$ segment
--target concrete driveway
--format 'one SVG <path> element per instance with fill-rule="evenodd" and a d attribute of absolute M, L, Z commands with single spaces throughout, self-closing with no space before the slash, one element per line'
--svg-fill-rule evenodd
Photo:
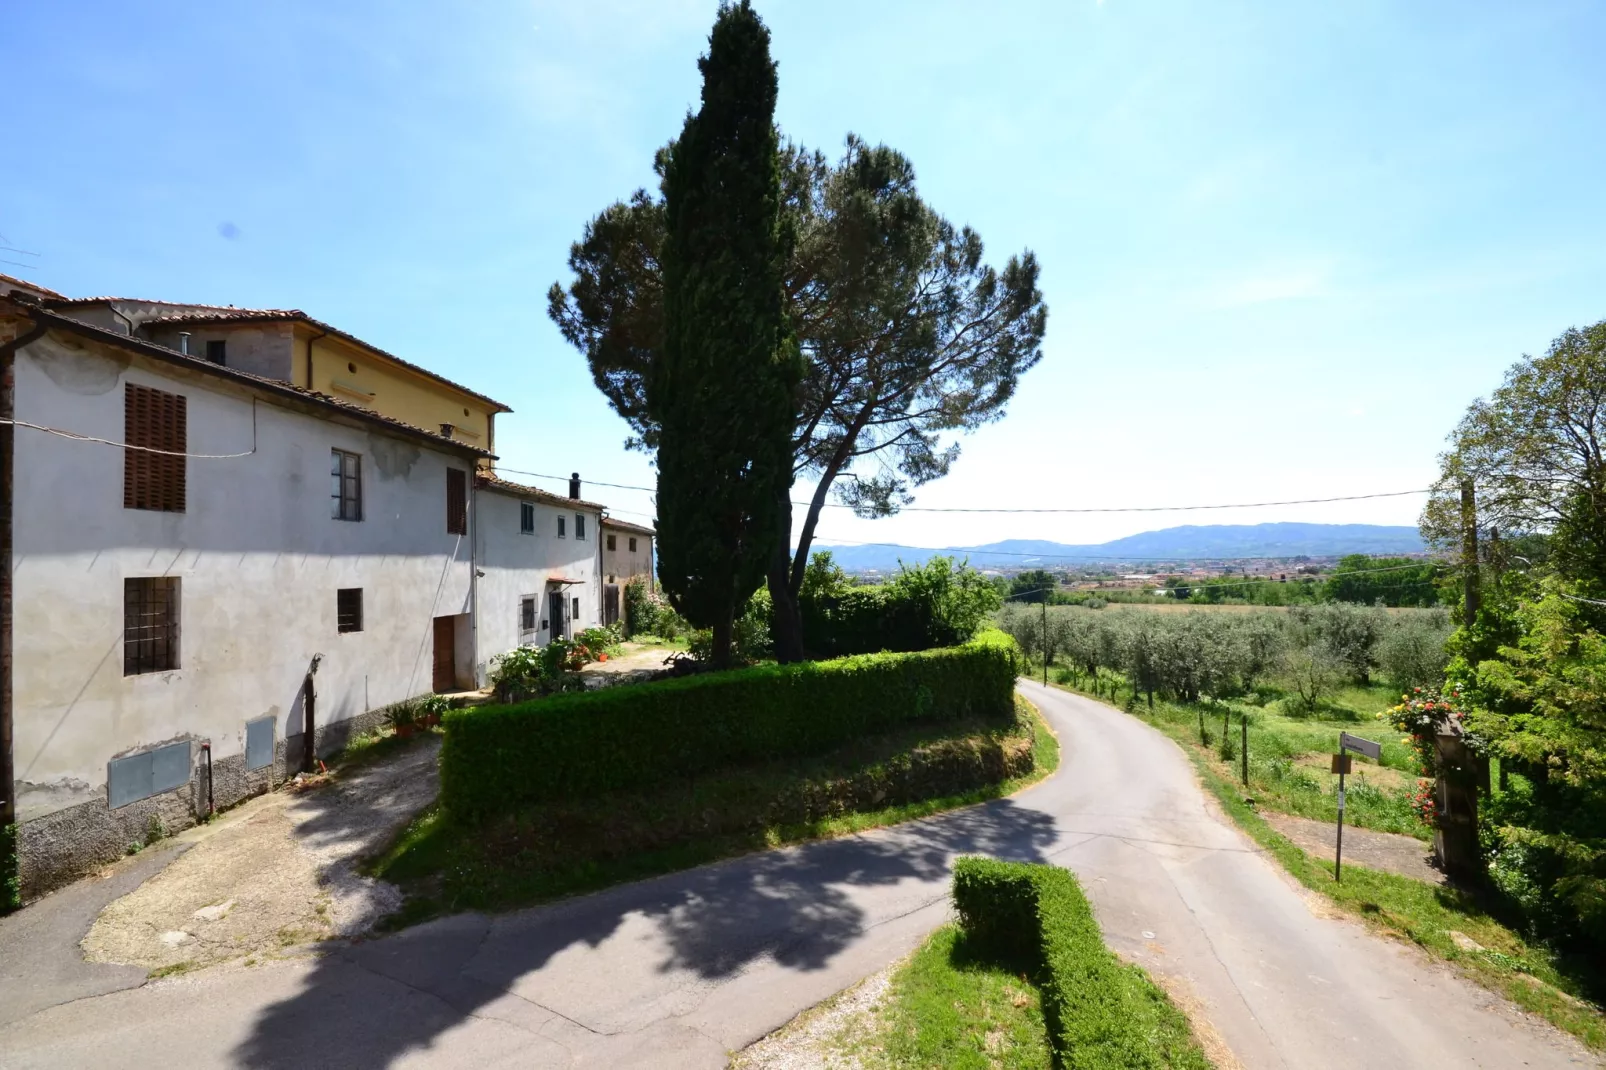
<path fill-rule="evenodd" d="M 0 1028 L 0 1065 L 7 1067 L 636 1067 L 719 1067 L 731 1052 L 910 950 L 948 916 L 947 882 L 953 858 L 970 852 L 1068 865 L 1083 877 L 1112 946 L 1163 976 L 1206 1016 L 1248 1068 L 1597 1066 L 1581 1045 L 1409 949 L 1319 909 L 1207 804 L 1181 751 L 1143 723 L 1097 703 L 1023 683 L 1060 735 L 1066 758 L 1057 776 L 1014 798 L 861 836 L 759 854 L 506 916 L 455 916 L 381 940 L 329 945 L 320 953 L 258 967 L 226 966 L 46 1007 Z"/>

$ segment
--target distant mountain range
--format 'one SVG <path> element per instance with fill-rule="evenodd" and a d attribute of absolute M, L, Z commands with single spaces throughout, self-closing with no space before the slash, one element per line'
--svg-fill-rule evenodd
<path fill-rule="evenodd" d="M 818 546 L 831 551 L 838 565 L 850 571 L 895 571 L 901 561 L 914 565 L 938 554 L 965 557 L 976 567 L 1025 568 L 1104 563 L 1163 563 L 1183 560 L 1284 557 L 1328 557 L 1354 553 L 1375 554 L 1419 554 L 1425 549 L 1416 527 L 1352 524 L 1268 523 L 1256 525 L 1188 525 L 1146 532 L 1098 544 L 1067 544 L 1043 540 L 1010 539 L 983 545 L 935 550 L 894 545 Z"/>

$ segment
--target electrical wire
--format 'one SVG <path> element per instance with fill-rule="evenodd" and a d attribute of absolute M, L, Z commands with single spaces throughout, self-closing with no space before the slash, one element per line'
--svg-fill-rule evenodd
<path fill-rule="evenodd" d="M 1061 560 L 1107 562 L 1177 562 L 1200 561 L 1284 561 L 1299 557 L 1333 555 L 1286 554 L 1280 555 L 1238 556 L 1225 554 L 1184 556 L 1153 554 L 1149 555 L 1093 554 L 1056 554 L 993 550 L 980 547 L 933 547 L 881 542 L 862 542 L 851 540 L 833 540 L 826 536 L 817 536 L 818 548 L 825 550 L 841 547 L 863 548 L 868 547 L 915 550 L 955 555 L 971 555 L 981 558 L 993 556 L 1023 558 L 1033 560 Z M 1399 557 L 1399 552 L 1363 555 L 1370 557 Z"/>
<path fill-rule="evenodd" d="M 1307 499 L 1240 503 L 1167 506 L 1056 508 L 948 507 L 930 507 L 908 506 L 900 508 L 900 512 L 1002 514 L 1097 514 L 1215 510 L 1329 503 L 1395 497 L 1432 493 L 1432 488 Z M 586 480 L 596 486 L 655 493 L 657 488 Z M 536 478 L 567 480 L 571 477 L 500 467 L 500 470 Z M 850 505 L 839 503 L 825 503 L 826 508 L 853 509 Z M 794 500 L 793 505 L 809 506 L 811 502 Z"/>
<path fill-rule="evenodd" d="M 252 456 L 257 453 L 255 423 L 255 403 L 253 399 L 253 447 L 250 451 L 227 454 L 200 454 L 160 449 L 130 444 L 19 420 L 0 418 L 0 425 L 6 425 L 38 431 L 75 441 L 107 445 L 123 449 L 157 455 L 209 460 L 236 459 Z"/>

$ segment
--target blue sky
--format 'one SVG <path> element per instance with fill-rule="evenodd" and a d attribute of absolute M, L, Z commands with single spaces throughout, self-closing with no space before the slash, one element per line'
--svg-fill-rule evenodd
<path fill-rule="evenodd" d="M 1606 9 L 1591 3 L 992 2 L 762 0 L 780 68 L 779 124 L 793 139 L 834 152 L 849 131 L 909 154 L 931 205 L 981 232 L 995 263 L 1026 247 L 1038 253 L 1051 317 L 1044 355 L 1003 421 L 967 438 L 954 474 L 920 493 L 921 506 L 1116 506 L 1319 497 L 1423 487 L 1453 421 L 1524 352 L 1538 352 L 1565 327 L 1606 318 L 1606 79 L 1597 65 Z M 497 440 L 506 466 L 648 485 L 652 472 L 545 315 L 545 294 L 587 218 L 651 179 L 651 152 L 675 133 L 699 89 L 695 64 L 717 5 L 708 1 L 278 3 L 10 4 L 5 82 L 13 123 L 0 184 L 0 234 L 36 257 L 0 252 L 0 269 L 66 291 L 300 309 L 512 404 Z M 1414 523 L 1418 498 L 1281 509 L 1088 517 L 906 515 L 872 524 L 838 511 L 820 529 L 835 539 L 947 545 L 1019 536 L 1091 542 L 1173 523 L 1308 520 Z M 628 518 L 652 510 L 644 494 L 596 491 Z"/>

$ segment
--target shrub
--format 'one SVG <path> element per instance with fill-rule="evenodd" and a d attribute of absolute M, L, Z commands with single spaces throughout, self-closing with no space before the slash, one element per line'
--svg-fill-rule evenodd
<path fill-rule="evenodd" d="M 768 592 L 762 589 L 751 597 L 743 611 L 733 622 L 732 659 L 736 665 L 752 664 L 769 656 L 773 651 L 770 632 L 771 607 Z M 688 650 L 697 661 L 706 663 L 710 660 L 712 651 L 712 632 L 707 628 L 690 633 Z"/>
<path fill-rule="evenodd" d="M 621 635 L 616 626 L 587 628 L 576 634 L 575 641 L 586 649 L 593 658 L 598 655 L 617 653 L 620 648 Z"/>
<path fill-rule="evenodd" d="M 707 773 L 740 763 L 821 752 L 850 740 L 917 721 L 946 721 L 971 716 L 1005 721 L 1012 716 L 1016 656 L 1005 638 L 990 635 L 987 641 L 923 653 L 866 655 L 831 662 L 760 666 L 646 684 L 556 696 L 538 702 L 452 711 L 445 718 L 446 737 L 440 761 L 442 802 L 454 812 L 472 820 L 524 803 L 577 797 Z"/>
<path fill-rule="evenodd" d="M 976 949 L 1034 977 L 1041 989 L 1044 1019 L 1058 1064 L 1076 1070 L 1175 1067 L 1208 1069 L 1209 1063 L 1193 1043 L 1185 1019 L 1138 967 L 1123 964 L 1106 948 L 1090 906 L 1073 874 L 1055 866 L 1004 862 L 982 858 L 962 858 L 956 864 L 953 885 L 954 904 L 967 937 Z"/>
<path fill-rule="evenodd" d="M 935 557 L 918 567 L 903 566 L 892 579 L 882 586 L 854 586 L 823 551 L 812 559 L 799 598 L 805 647 L 813 657 L 833 657 L 886 650 L 908 652 L 968 642 L 1002 602 L 998 590 L 976 570 L 945 557 Z"/>

